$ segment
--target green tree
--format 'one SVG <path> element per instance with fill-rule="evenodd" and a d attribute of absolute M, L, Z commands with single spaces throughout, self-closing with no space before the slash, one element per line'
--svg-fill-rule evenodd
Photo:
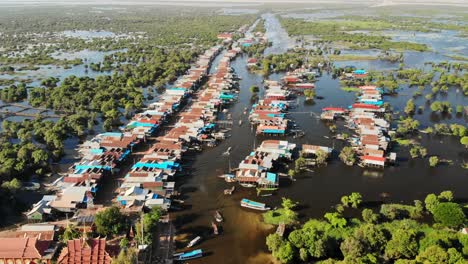
<path fill-rule="evenodd" d="M 134 264 L 138 263 L 138 256 L 137 251 L 133 248 L 123 248 L 120 252 L 116 259 L 113 260 L 112 263 L 119 264 Z"/>
<path fill-rule="evenodd" d="M 447 252 L 449 256 L 448 264 L 459 264 L 466 263 L 466 261 L 462 253 L 461 253 L 454 248 L 449 248 Z"/>
<path fill-rule="evenodd" d="M 315 96 L 315 91 L 311 89 L 308 89 L 304 90 L 304 95 L 308 101 L 309 100 L 310 100 L 314 98 Z"/>
<path fill-rule="evenodd" d="M 349 196 L 349 200 L 351 207 L 356 208 L 360 207 L 359 206 L 362 202 L 362 196 L 361 194 L 357 192 L 354 192 Z"/>
<path fill-rule="evenodd" d="M 424 201 L 426 209 L 430 212 L 432 213 L 434 210 L 439 204 L 440 203 L 438 197 L 434 194 L 428 194 L 425 199 Z"/>
<path fill-rule="evenodd" d="M 446 190 L 448 191 L 443 191 L 438 195 L 438 199 L 441 200 L 448 202 L 454 201 L 453 200 L 454 198 L 453 193 L 454 192 L 450 191 Z"/>
<path fill-rule="evenodd" d="M 462 225 L 465 221 L 465 215 L 462 209 L 459 204 L 450 202 L 445 202 L 438 204 L 435 208 L 433 212 L 434 220 L 448 227 L 456 228 Z"/>
<path fill-rule="evenodd" d="M 391 240 L 387 244 L 385 248 L 385 257 L 388 259 L 397 259 L 404 258 L 411 259 L 415 257 L 418 251 L 417 237 L 416 233 L 413 229 L 409 229 L 405 228 L 406 229 L 398 229 L 393 232 Z"/>
<path fill-rule="evenodd" d="M 301 261 L 305 262 L 309 261 L 308 260 L 309 255 L 307 249 L 303 248 L 300 248 L 299 251 L 299 257 Z"/>
<path fill-rule="evenodd" d="M 125 236 L 119 243 L 120 248 L 125 249 L 127 249 L 129 245 L 129 242 L 127 238 Z"/>
<path fill-rule="evenodd" d="M 442 248 L 434 245 L 427 248 L 417 256 L 416 260 L 421 263 L 448 263 L 449 256 L 447 252 Z"/>
<path fill-rule="evenodd" d="M 65 243 L 69 240 L 80 238 L 81 234 L 79 230 L 73 225 L 68 225 L 65 229 L 63 234 L 60 236 L 60 240 L 64 243 Z"/>
<path fill-rule="evenodd" d="M 300 157 L 296 159 L 295 164 L 295 169 L 296 173 L 299 173 L 305 170 L 306 166 L 307 163 L 305 158 L 304 157 Z"/>
<path fill-rule="evenodd" d="M 408 100 L 404 110 L 407 115 L 411 115 L 414 114 L 416 108 L 414 103 L 413 99 L 409 99 L 411 100 Z"/>
<path fill-rule="evenodd" d="M 353 262 L 350 260 L 354 260 L 364 255 L 365 251 L 365 245 L 358 239 L 353 236 L 349 236 L 341 243 L 340 247 L 341 253 L 342 251 L 344 258 L 345 256 L 345 261 L 349 262 Z"/>
<path fill-rule="evenodd" d="M 431 156 L 429 159 L 429 163 L 430 167 L 436 167 L 438 165 L 439 161 L 438 157 L 436 156 Z"/>
<path fill-rule="evenodd" d="M 347 165 L 353 165 L 356 161 L 356 153 L 354 149 L 351 147 L 347 146 L 343 148 L 339 155 L 340 159 Z"/>
<path fill-rule="evenodd" d="M 346 219 L 341 216 L 342 215 L 336 212 L 335 212 L 333 213 L 326 213 L 324 216 L 332 226 L 337 228 L 341 228 L 345 227 L 347 223 Z"/>
<path fill-rule="evenodd" d="M 288 198 L 282 197 L 282 207 L 285 209 L 289 210 L 293 210 L 298 204 L 299 203 L 295 202 L 292 200 Z"/>
<path fill-rule="evenodd" d="M 13 192 L 15 192 L 21 188 L 22 186 L 22 182 L 15 178 L 10 181 L 6 181 L 2 183 L 1 187 L 2 187 L 9 190 Z"/>
<path fill-rule="evenodd" d="M 388 240 L 383 230 L 380 226 L 372 224 L 365 224 L 358 227 L 355 231 L 354 236 L 360 240 L 364 242 L 367 253 L 377 252 L 381 252 L 386 244 Z"/>
<path fill-rule="evenodd" d="M 275 233 L 271 234 L 266 237 L 266 244 L 269 250 L 269 251 L 274 252 L 278 250 L 283 243 L 284 241 L 282 237 Z"/>
<path fill-rule="evenodd" d="M 95 217 L 96 232 L 102 236 L 109 236 L 116 235 L 120 233 L 125 230 L 126 224 L 126 219 L 124 215 L 120 211 L 118 207 L 111 207 L 97 213 Z"/>
<path fill-rule="evenodd" d="M 378 214 L 376 214 L 370 209 L 367 208 L 362 211 L 362 217 L 365 222 L 370 223 L 377 223 L 378 219 Z"/>
<path fill-rule="evenodd" d="M 259 92 L 259 87 L 254 85 L 252 86 L 251 86 L 249 90 L 250 90 L 251 93 L 255 94 Z"/>
<path fill-rule="evenodd" d="M 326 160 L 328 159 L 328 153 L 320 149 L 315 153 L 316 158 L 315 159 L 317 165 L 322 165 L 326 164 Z"/>
<path fill-rule="evenodd" d="M 278 250 L 273 252 L 273 256 L 277 258 L 280 262 L 285 264 L 292 263 L 295 257 L 295 251 L 292 245 L 288 242 L 284 242 L 278 249 Z"/>
<path fill-rule="evenodd" d="M 460 139 L 460 143 L 466 147 L 467 149 L 468 147 L 468 136 L 465 136 Z"/>

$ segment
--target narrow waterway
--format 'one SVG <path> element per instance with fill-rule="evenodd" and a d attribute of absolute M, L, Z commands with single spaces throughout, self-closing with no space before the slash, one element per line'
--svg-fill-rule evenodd
<path fill-rule="evenodd" d="M 277 194 L 270 197 L 257 197 L 254 189 L 249 189 L 236 185 L 236 190 L 232 196 L 224 196 L 223 190 L 232 186 L 217 177 L 227 171 L 230 163 L 234 168 L 262 140 L 256 137 L 248 124 L 248 116 L 243 114 L 244 108 L 250 108 L 252 102 L 249 87 L 256 84 L 263 91 L 262 76 L 248 72 L 246 66 L 247 56 L 241 55 L 230 64 L 241 78 L 239 100 L 229 109 L 234 121 L 231 136 L 215 148 L 208 149 L 197 155 L 191 167 L 190 175 L 183 179 L 181 190 L 185 197 L 184 209 L 173 214 L 179 237 L 178 248 L 183 248 L 189 240 L 200 234 L 203 238 L 197 248 L 201 248 L 207 253 L 205 257 L 190 261 L 190 263 L 272 263 L 271 259 L 265 245 L 265 237 L 275 229 L 262 224 L 261 214 L 239 207 L 240 200 L 245 197 L 264 202 L 271 206 L 279 205 L 281 197 L 288 197 L 301 203 L 300 217 L 304 221 L 311 217 L 320 217 L 340 201 L 340 197 L 351 192 L 360 192 L 366 201 L 383 202 L 382 193 L 388 195 L 385 201 L 406 202 L 411 203 L 416 199 L 423 199 L 427 193 L 451 190 L 460 198 L 467 198 L 466 189 L 468 182 L 468 173 L 459 166 L 459 162 L 468 160 L 467 152 L 455 137 L 423 136 L 419 139 L 430 155 L 440 155 L 445 158 L 453 160 L 457 165 L 444 165 L 429 169 L 427 160 L 410 158 L 407 148 L 398 149 L 398 165 L 381 170 L 372 170 L 346 166 L 337 157 L 343 145 L 342 141 L 333 140 L 326 124 L 318 119 L 322 108 L 330 105 L 347 107 L 355 101 L 355 95 L 341 90 L 338 81 L 326 73 L 317 80 L 316 93 L 325 99 L 306 102 L 300 96 L 289 115 L 306 133 L 305 137 L 299 139 L 287 138 L 287 140 L 300 144 L 314 144 L 332 147 L 336 150 L 328 166 L 320 168 L 297 177 L 296 181 L 282 180 Z M 274 15 L 268 14 L 262 16 L 266 21 L 267 36 L 274 44 L 266 50 L 265 54 L 285 53 L 292 43 Z M 220 236 L 213 236 L 210 224 L 215 210 L 220 210 L 225 218 Z M 408 99 L 407 95 L 383 99 L 393 104 L 396 110 L 401 110 Z M 437 121 L 427 111 L 423 114 L 415 117 L 424 123 L 433 124 Z M 465 119 L 453 116 L 451 122 L 464 123 Z M 221 155 L 228 147 L 232 147 L 230 157 Z M 461 95 L 448 95 L 455 100 L 465 100 Z M 284 74 L 273 74 L 269 79 L 279 79 Z M 238 125 L 238 119 L 243 119 L 243 126 Z M 381 62 L 382 67 L 386 66 L 385 62 Z"/>

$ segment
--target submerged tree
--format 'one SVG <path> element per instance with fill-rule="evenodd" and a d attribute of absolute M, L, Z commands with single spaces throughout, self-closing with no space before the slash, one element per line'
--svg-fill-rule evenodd
<path fill-rule="evenodd" d="M 347 165 L 351 166 L 351 165 L 355 164 L 356 160 L 356 153 L 354 149 L 351 147 L 347 146 L 343 148 L 339 155 L 340 159 Z"/>

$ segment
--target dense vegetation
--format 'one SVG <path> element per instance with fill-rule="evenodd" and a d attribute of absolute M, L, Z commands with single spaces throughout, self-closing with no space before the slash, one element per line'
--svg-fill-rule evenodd
<path fill-rule="evenodd" d="M 111 59 L 121 62 L 140 62 L 136 64 L 124 64 L 119 67 L 120 74 L 115 73 L 111 76 L 100 76 L 96 78 L 70 76 L 66 78 L 56 87 L 56 79 L 49 82 L 43 81 L 43 87 L 34 88 L 30 92 L 29 101 L 32 106 L 42 106 L 68 113 L 81 113 L 80 117 L 93 121 L 91 113 L 99 113 L 103 115 L 105 129 L 109 130 L 114 125 L 119 123 L 119 118 L 123 113 L 128 114 L 143 107 L 145 99 L 139 87 L 153 85 L 160 85 L 173 80 L 179 75 L 183 74 L 189 67 L 197 52 L 190 50 L 168 51 L 158 48 L 148 49 L 138 46 L 124 54 L 115 54 Z"/>
<path fill-rule="evenodd" d="M 145 43 L 156 45 L 172 46 L 180 44 L 201 45 L 210 45 L 216 41 L 216 35 L 220 32 L 237 30 L 241 25 L 254 23 L 255 16 L 249 15 L 233 16 L 214 14 L 216 9 L 212 8 L 176 7 L 167 7 L 161 8 L 148 6 L 144 8 L 124 7 L 125 12 L 117 12 L 112 9 L 101 9 L 96 13 L 93 7 L 74 7 L 71 14 L 68 9 L 59 7 L 11 8 L 0 13 L 0 29 L 3 33 L 1 45 L 7 48 L 7 51 L 21 51 L 29 44 L 36 44 L 47 43 L 54 44 L 50 47 L 42 46 L 41 50 L 50 51 L 54 49 L 67 50 L 81 50 L 85 48 L 99 50 L 111 50 L 131 47 L 134 43 Z M 109 31 L 115 33 L 116 37 L 92 38 L 92 39 L 68 37 L 58 33 L 68 30 L 78 30 Z"/>
<path fill-rule="evenodd" d="M 349 33 L 349 31 L 366 30 L 374 30 L 391 29 L 392 27 L 386 23 L 377 21 L 373 22 L 347 20 L 343 21 L 333 20 L 308 22 L 303 20 L 287 18 L 281 18 L 280 21 L 290 35 L 296 36 L 309 35 L 313 35 L 326 42 L 338 42 L 347 43 L 352 49 L 378 49 L 387 50 L 391 49 L 398 50 L 409 50 L 424 51 L 428 50 L 427 45 L 409 42 L 403 42 L 391 41 L 391 38 L 386 36 L 357 33 Z"/>
<path fill-rule="evenodd" d="M 348 207 L 359 208 L 363 199 L 357 192 L 342 198 L 342 203 L 336 206 L 336 212 L 326 213 L 323 220 L 319 219 L 312 219 L 296 228 L 285 237 L 281 237 L 277 234 L 272 234 L 267 237 L 266 242 L 269 249 L 278 260 L 283 263 L 315 262 L 324 263 L 457 263 L 463 263 L 468 255 L 468 236 L 457 231 L 466 223 L 464 208 L 453 200 L 453 194 L 449 191 L 445 191 L 437 195 L 431 194 L 426 197 L 424 203 L 417 200 L 414 205 L 392 204 L 382 204 L 378 213 L 370 209 L 361 207 L 361 219 L 346 216 L 347 212 L 356 211 L 344 208 Z M 431 224 L 420 221 L 424 218 L 432 218 Z"/>

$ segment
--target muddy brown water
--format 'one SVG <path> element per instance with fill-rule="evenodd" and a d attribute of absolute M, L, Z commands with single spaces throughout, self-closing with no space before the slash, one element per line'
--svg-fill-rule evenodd
<path fill-rule="evenodd" d="M 325 123 L 317 119 L 323 107 L 332 105 L 346 107 L 355 101 L 355 93 L 346 93 L 340 89 L 339 82 L 326 73 L 317 81 L 317 95 L 325 97 L 310 103 L 306 102 L 301 98 L 297 99 L 295 108 L 290 111 L 289 116 L 307 134 L 301 139 L 283 138 L 301 145 L 305 143 L 334 147 L 335 151 L 328 165 L 300 175 L 292 182 L 282 178 L 280 189 L 275 195 L 267 197 L 257 197 L 255 189 L 244 188 L 236 184 L 236 190 L 232 196 L 225 196 L 222 191 L 233 186 L 216 177 L 227 171 L 230 161 L 233 168 L 249 153 L 253 150 L 254 144 L 259 145 L 263 138 L 256 138 L 248 123 L 248 117 L 243 114 L 244 107 L 251 107 L 250 85 L 256 85 L 263 89 L 261 76 L 248 72 L 246 68 L 247 56 L 243 55 L 235 59 L 231 64 L 241 78 L 239 101 L 228 109 L 234 120 L 231 136 L 214 148 L 207 149 L 195 157 L 188 176 L 181 180 L 181 189 L 184 194 L 185 204 L 183 210 L 171 213 L 181 239 L 176 243 L 180 250 L 193 238 L 200 235 L 204 238 L 195 248 L 202 248 L 206 253 L 203 258 L 189 261 L 191 263 L 273 263 L 265 245 L 265 236 L 275 231 L 273 227 L 262 224 L 261 213 L 240 207 L 240 199 L 248 198 L 266 203 L 270 206 L 278 206 L 282 197 L 287 197 L 299 202 L 301 221 L 305 221 L 311 217 L 321 217 L 340 201 L 341 196 L 354 192 L 360 192 L 366 202 L 412 202 L 417 199 L 423 199 L 428 193 L 452 190 L 459 199 L 468 199 L 466 188 L 468 181 L 468 172 L 460 167 L 461 161 L 468 161 L 468 154 L 457 138 L 422 135 L 418 140 L 427 148 L 430 155 L 437 155 L 454 161 L 455 165 L 442 165 L 435 168 L 429 168 L 427 159 L 411 159 L 407 147 L 396 148 L 398 159 L 397 165 L 381 170 L 364 169 L 356 166 L 348 167 L 338 159 L 338 151 L 345 145 L 340 141 L 331 139 L 331 135 Z M 267 52 L 272 53 L 284 52 L 289 41 L 284 39 L 284 31 L 268 32 L 278 28 L 273 16 L 267 16 L 267 33 L 274 45 Z M 226 221 L 220 225 L 222 231 L 219 236 L 213 236 L 210 224 L 215 210 L 220 210 Z M 402 111 L 409 96 L 397 96 L 383 99 L 392 103 L 397 111 Z M 431 125 L 439 121 L 442 117 L 435 118 L 426 110 L 424 114 L 415 116 L 422 124 Z M 445 122 L 465 124 L 466 118 L 453 116 L 443 118 Z M 457 94 L 446 96 L 457 102 L 466 102 L 466 97 Z M 221 155 L 228 147 L 232 147 L 230 157 Z M 272 74 L 270 79 L 280 79 L 282 74 Z M 243 126 L 238 126 L 238 119 L 243 119 Z M 280 44 L 275 44 L 278 39 Z"/>

